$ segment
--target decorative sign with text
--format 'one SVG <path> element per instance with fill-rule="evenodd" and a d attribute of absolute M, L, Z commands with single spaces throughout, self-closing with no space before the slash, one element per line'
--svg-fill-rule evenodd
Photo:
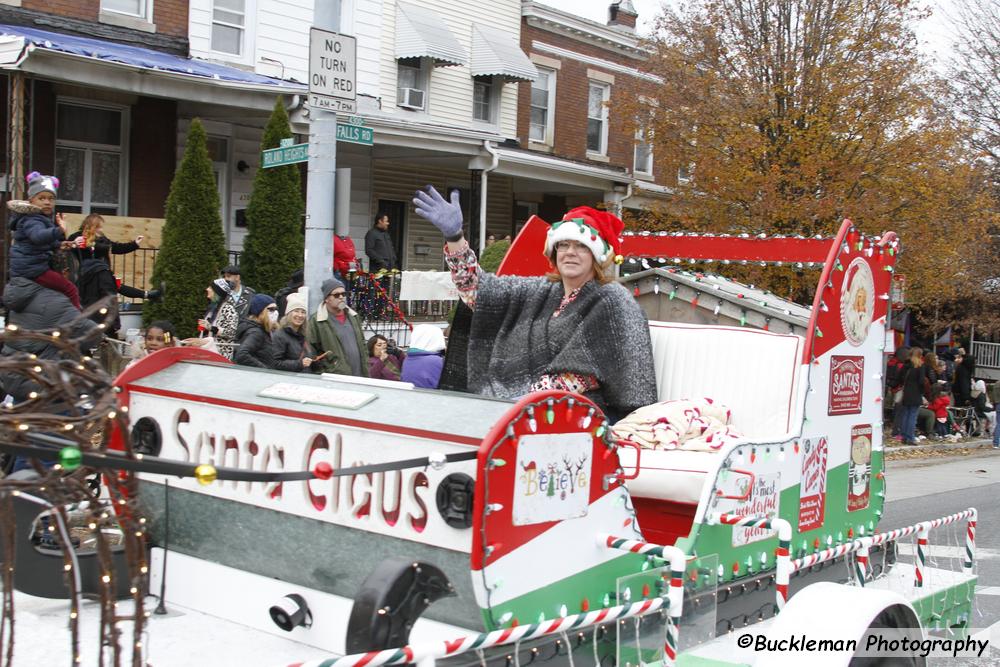
<path fill-rule="evenodd" d="M 828 407 L 828 415 L 833 416 L 837 415 L 860 414 L 862 409 L 862 401 L 864 370 L 864 356 L 842 356 L 832 355 L 830 365 L 830 377 Z"/>
<path fill-rule="evenodd" d="M 803 532 L 819 528 L 823 525 L 825 512 L 826 488 L 828 461 L 827 438 L 821 438 L 817 441 L 807 440 L 803 442 L 803 454 L 800 487 L 799 532 Z"/>
<path fill-rule="evenodd" d="M 757 475 L 749 498 L 738 503 L 730 514 L 742 516 L 758 515 L 778 516 L 780 487 L 780 472 L 774 472 Z M 740 546 L 763 540 L 773 536 L 774 532 L 769 529 L 750 527 L 734 527 L 732 535 L 732 546 Z"/>
<path fill-rule="evenodd" d="M 519 526 L 561 520 L 586 516 L 589 507 L 592 442 L 591 434 L 585 432 L 574 433 L 526 435 L 519 438 L 517 456 L 517 474 L 514 491 L 513 508 L 513 524 Z"/>
<path fill-rule="evenodd" d="M 851 447 L 848 468 L 848 488 L 847 508 L 849 512 L 865 509 L 869 506 L 870 496 L 872 445 L 872 427 L 869 423 L 851 427 Z"/>

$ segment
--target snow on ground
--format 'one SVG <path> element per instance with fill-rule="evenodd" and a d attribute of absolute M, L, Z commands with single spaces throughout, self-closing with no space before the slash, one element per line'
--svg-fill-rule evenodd
<path fill-rule="evenodd" d="M 301 661 L 330 656 L 319 649 L 217 618 L 171 605 L 166 615 L 150 615 L 143 640 L 145 661 L 149 667 L 193 667 L 201 665 L 216 667 L 278 667 Z M 46 664 L 72 665 L 69 626 L 69 601 L 45 599 L 15 592 L 15 638 L 14 667 L 35 667 Z M 89 666 L 98 664 L 99 607 L 97 601 L 87 600 L 82 603 L 80 618 L 81 666 Z M 123 647 L 131 642 L 132 623 L 121 623 Z M 146 611 L 153 611 L 158 603 L 155 597 L 148 597 L 145 604 Z M 122 601 L 120 612 L 127 615 L 132 607 L 131 601 Z M 126 653 L 122 665 L 131 665 L 130 654 Z"/>

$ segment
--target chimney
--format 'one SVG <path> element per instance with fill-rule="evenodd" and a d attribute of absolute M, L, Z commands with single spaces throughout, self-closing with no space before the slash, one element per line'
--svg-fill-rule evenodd
<path fill-rule="evenodd" d="M 633 5 L 631 0 L 618 0 L 611 3 L 609 7 L 609 17 L 607 25 L 627 32 L 635 32 L 637 17 L 637 13 Z"/>

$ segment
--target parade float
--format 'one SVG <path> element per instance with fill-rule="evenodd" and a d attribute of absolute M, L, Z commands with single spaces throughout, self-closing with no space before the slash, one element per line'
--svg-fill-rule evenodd
<path fill-rule="evenodd" d="M 677 269 L 648 269 L 631 276 L 636 291 L 689 289 L 687 303 L 716 302 L 720 324 L 650 321 L 658 395 L 665 405 L 683 405 L 684 426 L 653 421 L 648 430 L 613 427 L 589 400 L 563 392 L 540 392 L 513 402 L 342 376 L 306 376 L 236 367 L 209 353 L 173 348 L 151 354 L 117 377 L 118 401 L 130 424 L 117 434 L 143 462 L 179 461 L 181 473 L 139 472 L 135 507 L 148 519 L 150 590 L 169 604 L 195 609 L 331 651 L 327 665 L 467 663 L 512 666 L 539 660 L 569 664 L 776 664 L 780 657 L 737 647 L 732 637 L 747 630 L 774 639 L 801 636 L 858 641 L 877 628 L 895 628 L 912 639 L 936 629 L 962 633 L 969 626 L 975 583 L 975 509 L 886 532 L 878 531 L 886 494 L 882 424 L 883 370 L 890 285 L 898 242 L 892 233 L 869 238 L 845 221 L 834 239 L 638 234 L 623 239 L 627 261 L 691 266 L 669 287 Z M 769 297 L 746 309 L 747 287 L 710 274 L 712 266 L 749 263 L 813 265 L 821 274 L 811 308 Z M 726 427 L 713 438 L 658 437 L 695 430 L 707 406 L 724 406 Z M 926 558 L 930 541 L 963 543 L 965 557 L 933 566 Z M 539 265 L 512 251 L 500 271 L 536 275 Z M 539 248 L 540 221 L 533 221 L 515 243 Z M 849 664 L 854 649 L 841 643 L 830 664 Z M 777 326 L 746 327 L 748 309 Z"/>

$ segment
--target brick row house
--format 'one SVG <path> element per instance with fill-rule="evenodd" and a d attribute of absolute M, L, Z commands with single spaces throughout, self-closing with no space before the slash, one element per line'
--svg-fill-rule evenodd
<path fill-rule="evenodd" d="M 629 0 L 611 4 L 608 24 L 586 20 L 530 1 L 498 0 L 474 5 L 453 0 L 343 0 L 341 29 L 358 40 L 357 119 L 375 132 L 373 146 L 338 143 L 338 167 L 350 169 L 349 229 L 359 251 L 376 211 L 388 212 L 402 268 L 438 270 L 443 267 L 439 234 L 412 211 L 411 192 L 427 184 L 460 191 L 474 246 L 488 235 L 514 234 L 531 213 L 554 221 L 568 208 L 579 204 L 637 207 L 668 192 L 647 150 L 614 107 L 628 77 L 655 82 L 641 70 L 645 55 L 634 32 L 635 13 Z M 314 0 L 0 0 L 0 94 L 8 128 L 3 157 L 7 196 L 17 196 L 27 169 L 57 174 L 62 180 L 59 204 L 61 210 L 159 220 L 191 118 L 201 118 L 208 132 L 229 249 L 240 251 L 246 231 L 243 214 L 258 164 L 260 135 L 276 95 L 283 95 L 300 142 L 309 139 L 305 88 Z"/>

